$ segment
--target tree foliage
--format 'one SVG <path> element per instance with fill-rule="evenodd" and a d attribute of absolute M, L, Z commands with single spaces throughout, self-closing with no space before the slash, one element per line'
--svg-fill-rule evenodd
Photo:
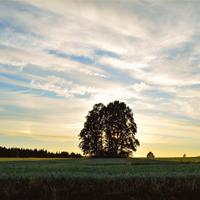
<path fill-rule="evenodd" d="M 154 159 L 155 158 L 154 154 L 150 151 L 147 155 L 147 158 L 150 159 Z"/>
<path fill-rule="evenodd" d="M 0 147 L 0 157 L 21 157 L 26 158 L 26 157 L 43 158 L 78 158 L 82 157 L 81 154 L 72 152 L 73 153 L 63 152 L 55 152 L 57 153 L 50 152 L 46 151 L 48 150 L 40 149 L 30 149 L 16 148 L 12 148 Z"/>
<path fill-rule="evenodd" d="M 138 145 L 139 145 L 139 141 L 134 137 L 137 131 L 137 127 L 133 117 L 133 114 L 131 110 L 124 102 L 115 101 L 110 103 L 106 106 L 101 103 L 95 104 L 93 108 L 86 117 L 86 122 L 84 123 L 84 127 L 81 131 L 79 135 L 81 141 L 79 145 L 85 155 L 93 156 L 98 157 L 120 157 L 129 156 L 134 150 L 135 152 Z"/>

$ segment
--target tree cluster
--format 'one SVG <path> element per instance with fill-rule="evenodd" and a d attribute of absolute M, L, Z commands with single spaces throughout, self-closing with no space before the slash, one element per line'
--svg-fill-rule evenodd
<path fill-rule="evenodd" d="M 101 103 L 95 104 L 93 108 L 86 117 L 86 121 L 84 124 L 84 128 L 80 131 L 79 137 L 81 141 L 79 146 L 83 151 L 84 154 L 93 157 L 128 157 L 134 150 L 135 152 L 138 145 L 139 147 L 139 141 L 134 137 L 137 131 L 137 127 L 133 117 L 133 114 L 131 110 L 124 102 L 115 101 L 110 103 L 106 106 Z"/>
<path fill-rule="evenodd" d="M 12 148 L 0 147 L 0 157 L 27 157 L 44 158 L 78 158 L 82 157 L 81 154 L 76 153 L 72 152 L 73 153 L 63 152 L 57 152 L 56 153 L 50 152 L 46 151 L 48 150 L 40 149 L 33 149 L 35 150 L 30 149 L 16 148 Z"/>

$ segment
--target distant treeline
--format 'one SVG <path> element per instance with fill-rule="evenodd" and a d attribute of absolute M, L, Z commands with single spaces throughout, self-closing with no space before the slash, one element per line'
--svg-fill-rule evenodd
<path fill-rule="evenodd" d="M 44 158 L 78 158 L 82 157 L 81 154 L 72 152 L 73 153 L 63 152 L 57 152 L 56 153 L 50 152 L 46 151 L 48 150 L 40 149 L 33 149 L 35 150 L 30 149 L 16 148 L 12 148 L 0 147 L 0 157 L 27 157 Z"/>

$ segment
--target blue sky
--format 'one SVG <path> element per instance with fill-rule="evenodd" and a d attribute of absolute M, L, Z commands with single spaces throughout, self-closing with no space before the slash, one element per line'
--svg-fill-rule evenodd
<path fill-rule="evenodd" d="M 145 156 L 150 149 L 156 156 L 181 156 L 185 153 L 189 156 L 200 155 L 200 147 L 198 143 L 200 139 L 200 31 L 200 2 L 196 1 L 138 1 L 90 1 L 18 0 L 14 1 L 2 0 L 0 4 L 0 145 L 35 148 L 43 148 L 54 151 L 66 150 L 80 152 L 78 148 L 78 135 L 83 126 L 87 113 L 95 103 L 101 102 L 106 103 L 115 100 L 125 101 L 132 109 L 138 128 L 137 138 L 139 138 L 141 144 L 134 156 Z"/>

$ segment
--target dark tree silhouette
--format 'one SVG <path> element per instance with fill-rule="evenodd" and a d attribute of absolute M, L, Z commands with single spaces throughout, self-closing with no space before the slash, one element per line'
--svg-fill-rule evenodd
<path fill-rule="evenodd" d="M 154 159 L 155 158 L 154 154 L 150 151 L 147 155 L 147 158 L 150 159 Z"/>
<path fill-rule="evenodd" d="M 109 103 L 106 107 L 102 104 L 95 104 L 92 111 L 89 112 L 86 118 L 86 121 L 82 130 L 79 135 L 81 141 L 79 145 L 85 155 L 97 157 L 126 157 L 130 155 L 134 150 L 135 152 L 138 145 L 139 147 L 139 141 L 135 138 L 135 134 L 137 131 L 137 127 L 134 121 L 133 114 L 130 108 L 123 102 L 116 101 Z"/>
<path fill-rule="evenodd" d="M 93 106 L 93 110 L 89 111 L 89 112 L 86 118 L 87 119 L 84 125 L 84 127 L 80 133 L 81 143 L 80 141 L 79 147 L 83 150 L 84 154 L 88 154 L 92 156 L 98 156 L 102 150 L 102 136 L 104 123 L 105 117 L 105 107 L 103 104 L 99 103 L 100 104 L 96 104 Z"/>
<path fill-rule="evenodd" d="M 107 144 L 108 152 L 110 156 L 123 155 L 129 155 L 132 151 L 136 151 L 136 147 L 139 145 L 139 141 L 135 138 L 135 134 L 137 131 L 136 123 L 134 121 L 133 114 L 130 108 L 123 102 L 116 101 L 111 103 L 107 104 L 106 121 L 105 131 L 107 134 Z"/>
<path fill-rule="evenodd" d="M 78 158 L 82 157 L 81 154 L 71 152 L 73 153 L 69 154 L 68 152 L 55 152 L 57 153 L 50 152 L 46 151 L 48 150 L 40 149 L 33 149 L 35 150 L 30 149 L 16 148 L 12 148 L 0 147 L 0 157 L 28 157 L 45 158 Z"/>

